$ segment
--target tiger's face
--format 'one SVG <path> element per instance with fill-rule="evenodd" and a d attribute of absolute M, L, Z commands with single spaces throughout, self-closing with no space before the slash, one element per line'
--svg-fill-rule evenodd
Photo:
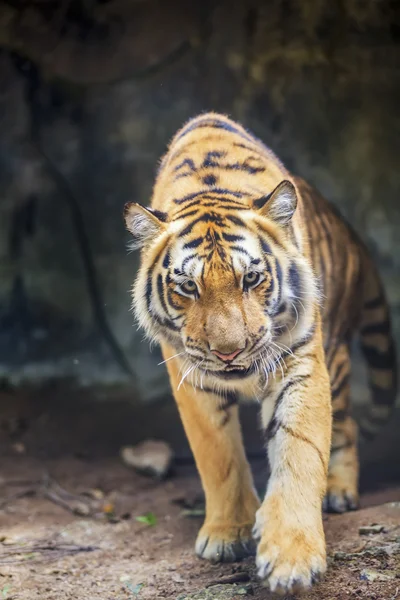
<path fill-rule="evenodd" d="M 143 245 L 143 238 L 149 241 L 144 245 L 140 270 L 134 287 L 134 308 L 138 321 L 152 338 L 167 340 L 186 361 L 186 371 L 201 373 L 227 383 L 245 379 L 259 374 L 268 377 L 268 373 L 275 371 L 287 346 L 306 325 L 308 315 L 306 309 L 309 293 L 306 283 L 310 278 L 309 269 L 290 234 L 288 225 L 295 208 L 294 189 L 290 186 L 292 212 L 281 197 L 288 189 L 275 192 L 280 198 L 279 222 L 271 216 L 274 203 L 269 195 L 269 214 L 246 206 L 227 209 L 217 202 L 211 207 L 205 208 L 200 198 L 197 211 L 180 210 L 170 215 L 132 205 L 127 206 L 126 221 L 138 244 Z"/>

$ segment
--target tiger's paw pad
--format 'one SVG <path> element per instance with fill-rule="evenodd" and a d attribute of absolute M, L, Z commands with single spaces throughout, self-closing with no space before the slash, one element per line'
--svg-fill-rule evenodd
<path fill-rule="evenodd" d="M 233 562 L 241 560 L 246 557 L 251 555 L 255 555 L 255 544 L 251 536 L 251 527 L 235 527 L 225 530 L 218 528 L 203 526 L 198 535 L 195 548 L 196 554 L 201 558 L 214 562 Z"/>
<path fill-rule="evenodd" d="M 327 494 L 324 499 L 322 507 L 324 512 L 344 513 L 345 512 L 358 509 L 359 501 L 358 494 L 352 490 L 343 488 L 335 487 L 328 488 Z"/>
<path fill-rule="evenodd" d="M 302 549 L 301 544 L 291 543 L 292 536 L 283 543 L 262 540 L 257 553 L 256 563 L 259 577 L 271 592 L 283 595 L 297 593 L 309 589 L 312 585 L 320 580 L 326 570 L 326 563 L 325 552 L 316 549 L 319 544 L 306 543 Z"/>

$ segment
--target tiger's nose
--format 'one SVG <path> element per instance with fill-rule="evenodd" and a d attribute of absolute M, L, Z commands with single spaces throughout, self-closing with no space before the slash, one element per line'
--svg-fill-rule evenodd
<path fill-rule="evenodd" d="M 230 362 L 234 360 L 243 350 L 244 348 L 240 349 L 238 349 L 228 354 L 226 354 L 214 349 L 211 349 L 211 352 L 224 362 Z"/>

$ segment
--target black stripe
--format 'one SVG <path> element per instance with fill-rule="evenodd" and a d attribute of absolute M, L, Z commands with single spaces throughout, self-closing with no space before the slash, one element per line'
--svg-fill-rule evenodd
<path fill-rule="evenodd" d="M 372 300 L 365 302 L 363 306 L 364 309 L 370 310 L 378 308 L 385 304 L 385 299 L 384 297 L 381 293 L 379 296 Z"/>
<path fill-rule="evenodd" d="M 167 298 L 168 302 L 173 309 L 178 311 L 182 311 L 183 309 L 184 308 L 180 306 L 175 303 L 172 296 L 173 293 L 171 289 L 168 289 L 167 292 Z"/>
<path fill-rule="evenodd" d="M 275 256 L 275 269 L 278 286 L 277 303 L 280 304 L 282 295 L 282 278 L 283 278 L 281 265 L 277 258 Z"/>
<path fill-rule="evenodd" d="M 210 189 L 204 189 L 206 190 L 201 190 L 197 192 L 194 192 L 183 197 L 178 199 L 174 199 L 173 202 L 177 204 L 182 204 L 187 201 L 191 200 L 199 196 L 210 193 Z M 223 188 L 214 188 L 212 191 L 213 193 L 224 196 L 227 195 L 231 195 L 237 198 L 242 198 L 243 194 L 240 192 L 227 189 Z"/>
<path fill-rule="evenodd" d="M 273 416 L 270 421 L 266 430 L 265 433 L 268 442 L 269 441 L 276 435 L 276 433 L 280 427 L 280 423 L 275 416 Z"/>
<path fill-rule="evenodd" d="M 170 252 L 171 251 L 167 250 L 162 263 L 163 268 L 168 268 L 170 264 Z"/>
<path fill-rule="evenodd" d="M 223 400 L 223 404 L 220 404 L 218 407 L 219 410 L 225 410 L 230 407 L 238 403 L 238 398 L 236 392 L 220 392 L 211 388 L 206 386 L 201 388 L 197 386 L 194 386 L 198 391 L 216 396 L 221 400 Z"/>
<path fill-rule="evenodd" d="M 226 227 L 226 225 L 223 221 L 223 217 L 215 213 L 210 212 L 203 215 L 194 220 L 189 224 L 180 232 L 178 237 L 183 237 L 189 234 L 195 226 L 197 224 L 201 222 L 206 223 L 213 222 L 218 226 L 222 228 Z"/>
<path fill-rule="evenodd" d="M 394 364 L 394 348 L 392 344 L 387 352 L 380 353 L 376 348 L 369 347 L 363 344 L 362 346 L 362 350 L 367 361 L 369 366 L 376 369 L 392 369 Z"/>
<path fill-rule="evenodd" d="M 194 206 L 200 208 L 201 205 L 200 204 L 198 200 L 193 200 L 195 201 L 190 202 L 183 207 L 178 210 L 174 213 L 174 217 L 176 218 L 176 217 L 190 208 Z"/>
<path fill-rule="evenodd" d="M 163 282 L 162 275 L 158 273 L 157 280 L 157 289 L 159 298 L 163 309 L 165 313 L 169 316 L 168 310 L 165 302 L 163 286 Z"/>
<path fill-rule="evenodd" d="M 246 206 L 241 205 L 231 205 L 219 203 L 212 206 L 215 206 L 218 210 L 222 209 L 226 210 L 245 211 L 249 210 L 250 209 Z"/>
<path fill-rule="evenodd" d="M 222 158 L 226 156 L 226 151 L 222 151 L 214 150 L 215 151 L 211 151 L 207 152 L 204 158 L 202 165 L 203 168 L 215 167 L 219 167 L 220 165 L 217 161 L 213 160 L 215 159 Z"/>
<path fill-rule="evenodd" d="M 192 173 L 196 171 L 196 168 L 193 160 L 189 158 L 185 158 L 182 162 L 177 165 L 173 170 L 176 172 L 182 168 L 182 167 L 187 166 L 191 169 Z"/>
<path fill-rule="evenodd" d="M 331 392 L 332 396 L 332 400 L 336 399 L 341 393 L 348 384 L 349 382 L 349 374 L 346 374 L 338 385 L 336 385 L 334 389 L 332 386 L 332 390 Z"/>
<path fill-rule="evenodd" d="M 311 341 L 315 333 L 315 324 L 314 324 L 306 335 L 300 340 L 293 345 L 291 346 L 291 350 L 293 353 Z"/>
<path fill-rule="evenodd" d="M 208 198 L 204 197 L 200 200 L 195 200 L 187 204 L 182 208 L 174 213 L 173 216 L 174 220 L 187 217 L 185 211 L 196 206 L 196 210 L 187 214 L 194 214 L 198 211 L 205 207 L 214 207 L 218 209 L 233 210 L 249 210 L 249 207 L 245 205 L 241 202 L 237 202 L 229 198 L 224 197 L 220 198 Z M 207 202 L 203 202 L 203 200 L 207 200 Z"/>
<path fill-rule="evenodd" d="M 300 296 L 301 292 L 301 281 L 299 272 L 295 264 L 293 263 L 292 262 L 289 268 L 288 275 L 289 282 L 288 282 L 292 292 L 297 296 Z"/>
<path fill-rule="evenodd" d="M 205 193 L 207 191 L 205 190 L 201 190 L 201 191 L 190 193 L 192 194 L 187 194 L 187 195 L 179 199 L 174 199 L 173 202 L 177 204 L 182 204 Z"/>
<path fill-rule="evenodd" d="M 332 387 L 334 387 L 335 386 L 337 381 L 340 377 L 345 369 L 345 368 L 349 366 L 349 362 L 348 359 L 344 359 L 338 366 L 336 366 L 334 377 L 332 381 L 331 382 Z"/>
<path fill-rule="evenodd" d="M 282 302 L 278 308 L 276 315 L 279 315 L 283 313 L 287 310 L 287 306 L 286 302 Z"/>
<path fill-rule="evenodd" d="M 232 392 L 227 392 L 226 396 L 224 399 L 224 403 L 218 406 L 219 410 L 226 410 L 232 406 L 236 405 L 238 403 L 238 399 L 236 393 Z"/>
<path fill-rule="evenodd" d="M 277 409 L 282 401 L 284 397 L 284 396 L 289 389 L 295 385 L 310 378 L 310 375 L 306 374 L 307 375 L 301 375 L 295 376 L 285 384 L 278 396 L 275 405 L 275 409 Z"/>
<path fill-rule="evenodd" d="M 184 244 L 183 249 L 194 248 L 196 248 L 202 244 L 204 240 L 203 236 L 200 236 Z"/>
<path fill-rule="evenodd" d="M 373 400 L 374 404 L 382 406 L 388 406 L 390 407 L 394 405 L 396 401 L 396 388 L 397 386 L 395 382 L 395 375 L 394 378 L 394 384 L 392 389 L 385 389 L 376 385 L 371 383 L 371 388 L 373 396 Z"/>
<path fill-rule="evenodd" d="M 260 152 L 260 148 L 257 146 L 255 141 L 251 141 L 255 144 L 254 147 L 252 147 L 242 143 L 233 143 L 233 146 L 242 148 L 250 151 L 259 155 L 259 156 L 264 158 L 263 154 Z"/>
<path fill-rule="evenodd" d="M 234 215 L 226 215 L 226 219 L 230 220 L 231 222 L 240 227 L 246 227 L 246 225 L 244 221 L 238 217 Z"/>
<path fill-rule="evenodd" d="M 177 215 L 179 216 L 174 216 L 174 221 L 187 218 L 187 217 L 195 215 L 199 213 L 199 208 L 196 209 L 182 214 Z M 186 208 L 185 209 L 186 211 Z"/>
<path fill-rule="evenodd" d="M 211 202 L 211 201 L 199 203 L 199 208 L 214 208 L 218 210 L 222 209 L 231 210 L 239 210 L 243 211 L 248 210 L 248 207 L 238 204 L 240 205 L 227 205 L 221 204 L 221 200 L 217 199 L 216 201 Z"/>
<path fill-rule="evenodd" d="M 228 204 L 232 204 L 239 207 L 243 207 L 243 202 L 238 202 L 238 200 L 233 200 L 233 198 L 227 198 L 224 196 L 218 196 L 218 192 L 214 191 L 219 189 L 217 188 L 214 189 L 216 190 L 208 190 L 208 194 L 204 196 L 203 195 L 203 200 L 212 200 L 217 203 L 220 202 L 225 202 Z M 215 194 L 216 192 L 217 196 L 210 196 L 210 194 Z M 248 207 L 246 207 L 247 209 L 248 211 Z"/>
<path fill-rule="evenodd" d="M 177 138 L 178 140 L 197 128 L 205 128 L 222 129 L 228 132 L 233 133 L 251 142 L 253 141 L 252 136 L 239 129 L 230 123 L 221 120 L 216 118 L 210 119 L 209 117 L 205 117 L 202 119 L 191 121 L 189 123 L 182 131 Z"/>
<path fill-rule="evenodd" d="M 160 259 L 162 252 L 161 250 L 156 257 L 153 263 L 148 272 L 145 293 L 146 305 L 148 310 L 150 314 L 152 313 L 151 309 L 152 289 L 152 279 L 155 268 L 157 264 Z"/>
<path fill-rule="evenodd" d="M 247 256 L 251 259 L 251 256 L 248 251 L 243 248 L 239 246 L 234 245 L 229 248 L 233 251 L 236 251 L 241 253 Z"/>
<path fill-rule="evenodd" d="M 263 252 L 267 254 L 272 254 L 271 248 L 269 244 L 260 236 L 259 237 L 259 241 Z"/>
<path fill-rule="evenodd" d="M 333 412 L 333 420 L 336 422 L 343 422 L 347 419 L 348 415 L 348 411 L 343 409 L 339 410 L 335 411 L 337 412 Z"/>
<path fill-rule="evenodd" d="M 145 295 L 146 305 L 149 313 L 154 321 L 155 321 L 160 325 L 166 328 L 176 332 L 180 331 L 180 328 L 176 326 L 173 322 L 164 319 L 160 316 L 152 309 L 151 304 L 153 290 L 152 279 L 155 268 L 161 257 L 163 250 L 161 250 L 154 260 L 154 262 L 148 272 L 147 280 L 146 284 Z"/>
<path fill-rule="evenodd" d="M 364 326 L 361 330 L 361 335 L 368 335 L 377 334 L 388 335 L 391 330 L 391 324 L 389 319 L 376 323 Z"/>
<path fill-rule="evenodd" d="M 243 241 L 245 240 L 244 236 L 240 235 L 229 234 L 224 232 L 222 232 L 222 238 L 229 242 Z"/>
<path fill-rule="evenodd" d="M 253 167 L 245 162 L 239 163 L 239 162 L 228 164 L 230 163 L 215 165 L 224 170 L 234 170 L 247 172 L 249 174 L 256 174 L 260 172 L 263 172 L 267 169 L 264 167 Z"/>
<path fill-rule="evenodd" d="M 288 390 L 292 387 L 310 378 L 310 375 L 300 375 L 294 377 L 285 384 L 278 396 L 275 405 L 273 415 L 269 424 L 265 432 L 268 439 L 271 439 L 275 435 L 282 423 L 276 418 L 276 414 L 280 405 L 282 402 Z"/>
<path fill-rule="evenodd" d="M 176 274 L 180 274 L 181 275 L 183 273 L 184 269 L 189 261 L 197 257 L 198 255 L 195 253 L 189 254 L 191 255 L 186 256 L 182 263 L 181 267 L 181 271 L 180 271 Z M 173 271 L 177 272 L 177 268 Z"/>

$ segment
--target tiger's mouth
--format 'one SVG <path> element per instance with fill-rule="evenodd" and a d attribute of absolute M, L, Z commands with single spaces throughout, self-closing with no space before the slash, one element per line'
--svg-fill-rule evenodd
<path fill-rule="evenodd" d="M 226 380 L 239 379 L 243 379 L 250 376 L 254 374 L 255 370 L 255 366 L 243 367 L 227 366 L 224 370 L 213 371 L 207 370 L 207 373 L 216 377 Z"/>

